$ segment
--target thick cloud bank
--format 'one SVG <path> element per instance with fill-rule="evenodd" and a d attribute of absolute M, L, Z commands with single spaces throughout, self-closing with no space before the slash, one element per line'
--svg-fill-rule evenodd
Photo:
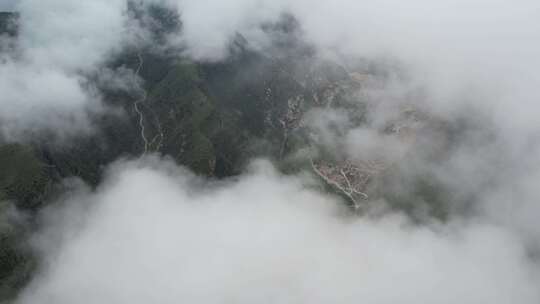
<path fill-rule="evenodd" d="M 238 179 L 218 183 L 201 181 L 170 162 L 148 157 L 145 161 L 116 163 L 102 186 L 95 192 L 81 192 L 70 195 L 65 202 L 69 208 L 51 210 L 49 229 L 37 239 L 47 254 L 46 266 L 20 298 L 17 303 L 174 303 L 183 302 L 206 303 L 435 303 L 538 303 L 540 295 L 536 268 L 528 258 L 518 238 L 509 231 L 478 219 L 476 223 L 455 221 L 427 226 L 414 226 L 398 214 L 360 218 L 347 216 L 339 208 L 340 202 L 313 189 L 313 184 L 297 177 L 282 177 L 266 162 L 256 162 L 249 173 Z"/>

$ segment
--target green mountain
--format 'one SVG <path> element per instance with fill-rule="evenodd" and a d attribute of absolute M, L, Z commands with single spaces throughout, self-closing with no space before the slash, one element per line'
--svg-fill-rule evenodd
<path fill-rule="evenodd" d="M 321 182 L 327 190 L 343 196 L 345 201 L 357 211 L 368 198 L 386 195 L 390 201 L 404 201 L 380 190 L 381 181 L 392 179 L 396 164 L 368 163 L 354 164 L 344 155 L 329 154 L 328 147 L 313 139 L 313 132 L 305 122 L 305 116 L 310 110 L 336 108 L 347 111 L 353 127 L 365 124 L 366 105 L 353 94 L 371 78 L 385 77 L 385 71 L 378 66 L 362 63 L 351 72 L 337 63 L 320 59 L 313 50 L 299 39 L 300 29 L 292 17 L 284 16 L 280 22 L 260 26 L 273 39 L 270 51 L 253 51 L 242 36 L 238 35 L 230 44 L 230 55 L 224 62 L 200 63 L 144 48 L 126 51 L 109 61 L 110 68 L 124 67 L 134 70 L 145 82 L 133 93 L 102 88 L 102 93 L 107 104 L 122 110 L 125 116 L 107 115 L 92 118 L 97 130 L 93 136 L 82 136 L 60 146 L 37 140 L 23 144 L 3 143 L 0 147 L 0 255 L 0 301 L 12 297 L 31 275 L 35 262 L 26 246 L 26 234 L 35 227 L 35 215 L 59 192 L 62 179 L 76 176 L 92 186 L 99 184 L 105 166 L 120 157 L 137 157 L 151 152 L 166 155 L 200 175 L 222 178 L 239 174 L 248 160 L 258 157 L 270 158 L 285 174 L 305 170 L 321 178 Z M 154 39 L 164 39 L 164 32 L 181 30 L 180 18 L 156 7 L 148 12 L 157 22 L 152 23 Z M 410 121 L 418 118 L 404 110 L 401 120 L 388 127 L 387 133 L 404 137 Z M 427 201 L 437 201 L 437 185 L 424 182 L 417 192 L 411 193 L 410 200 L 425 196 Z M 16 14 L 0 13 L 0 32 L 16 36 Z M 9 214 L 15 209 L 29 216 L 26 220 L 11 219 Z M 137 18 L 146 13 L 133 4 L 132 13 Z M 443 217 L 445 213 L 437 205 L 433 212 Z"/>

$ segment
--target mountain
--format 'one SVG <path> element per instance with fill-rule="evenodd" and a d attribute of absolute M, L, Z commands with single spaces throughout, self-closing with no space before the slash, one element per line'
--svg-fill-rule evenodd
<path fill-rule="evenodd" d="M 381 191 L 382 181 L 392 179 L 400 160 L 384 161 L 373 159 L 356 161 L 347 156 L 328 152 L 329 147 L 319 139 L 317 132 L 306 121 L 307 114 L 317 110 L 340 109 L 348 113 L 352 128 L 364 125 L 367 103 L 358 101 L 357 91 L 374 79 L 386 77 L 384 67 L 359 63 L 352 72 L 336 62 L 322 59 L 297 37 L 300 31 L 293 17 L 284 16 L 280 22 L 260 26 L 272 39 L 271 50 L 255 51 L 240 34 L 230 44 L 230 56 L 222 62 L 198 62 L 145 48 L 125 51 L 111 60 L 108 65 L 112 69 L 121 67 L 133 70 L 143 81 L 136 90 L 129 92 L 100 88 L 107 106 L 121 110 L 125 115 L 108 114 L 92 118 L 97 131 L 92 135 L 75 138 L 63 146 L 37 140 L 17 144 L 7 143 L 0 145 L 0 259 L 0 299 L 12 297 L 28 280 L 36 263 L 26 245 L 28 232 L 35 227 L 35 216 L 61 191 L 63 179 L 77 177 L 93 187 L 99 183 L 106 165 L 121 157 L 135 158 L 148 153 L 161 153 L 198 174 L 215 178 L 223 178 L 240 174 L 248 160 L 258 157 L 270 158 L 285 174 L 307 171 L 320 178 L 324 189 L 342 196 L 351 209 L 360 212 L 365 201 L 386 195 L 390 201 L 406 201 L 391 197 L 392 191 Z M 414 124 L 420 120 L 434 124 L 415 109 L 404 109 L 395 121 L 380 131 L 400 139 L 411 140 L 418 131 Z M 156 7 L 150 11 L 154 19 L 152 32 L 159 41 L 167 31 L 180 31 L 181 25 L 179 19 Z M 0 13 L 0 32 L 16 37 L 17 13 Z M 410 198 L 438 195 L 437 185 L 424 182 Z M 14 209 L 28 215 L 24 220 L 11 217 Z M 444 207 L 434 206 L 435 213 L 444 218 Z M 136 18 L 142 13 L 134 6 L 132 11 Z"/>

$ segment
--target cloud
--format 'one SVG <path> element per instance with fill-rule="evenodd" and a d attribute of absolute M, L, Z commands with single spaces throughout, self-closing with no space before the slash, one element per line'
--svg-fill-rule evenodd
<path fill-rule="evenodd" d="M 315 46 L 320 53 L 372 59 L 386 57 L 401 61 L 415 84 L 423 86 L 430 94 L 429 106 L 441 113 L 449 113 L 457 108 L 468 107 L 472 104 L 491 110 L 506 128 L 517 124 L 524 128 L 536 127 L 537 89 L 540 77 L 536 67 L 540 64 L 540 24 L 540 5 L 535 0 L 523 0 L 510 4 L 504 1 L 467 0 L 451 1 L 439 1 L 415 0 L 406 2 L 394 0 L 374 1 L 367 0 L 361 1 L 342 0 L 336 1 L 254 1 L 244 0 L 212 1 L 168 0 L 177 6 L 183 21 L 183 39 L 187 46 L 189 56 L 203 60 L 219 60 L 227 56 L 229 43 L 237 33 L 243 34 L 253 46 L 264 44 L 265 35 L 257 26 L 263 22 L 276 21 L 283 12 L 291 13 L 299 22 L 305 40 Z M 520 116 L 519 123 L 512 120 L 509 113 Z"/>
<path fill-rule="evenodd" d="M 24 138 L 21 134 L 31 134 L 37 131 L 50 131 L 58 135 L 71 135 L 89 132 L 89 114 L 101 110 L 100 96 L 88 81 L 87 76 L 95 72 L 113 53 L 121 48 L 126 37 L 125 33 L 126 29 L 125 1 L 94 1 L 86 3 L 59 0 L 47 1 L 22 0 L 16 5 L 20 14 L 18 35 L 15 50 L 10 53 L 4 53 L 0 62 L 0 86 L 2 90 L 0 101 L 3 110 L 0 114 L 0 130 L 3 138 L 9 140 L 20 140 Z"/>
<path fill-rule="evenodd" d="M 538 105 L 540 76 L 540 9 L 538 1 L 521 0 L 516 3 L 479 0 L 437 1 L 418 0 L 348 1 L 256 1 L 238 0 L 218 1 L 166 0 L 179 11 L 183 24 L 182 33 L 173 40 L 187 47 L 184 54 L 199 61 L 226 59 L 230 41 L 240 32 L 254 49 L 265 45 L 268 38 L 258 25 L 290 12 L 299 22 L 303 39 L 317 50 L 318 57 L 335 59 L 365 58 L 369 61 L 386 60 L 398 62 L 395 76 L 365 88 L 359 102 L 369 102 L 368 126 L 352 126 L 343 110 L 327 111 L 308 117 L 310 125 L 319 131 L 325 144 L 353 156 L 401 155 L 402 144 L 380 130 L 397 117 L 404 105 L 411 104 L 448 128 L 436 130 L 415 142 L 397 167 L 406 172 L 403 184 L 409 185 L 407 178 L 426 173 L 474 206 L 472 214 L 452 215 L 446 223 L 411 224 L 404 215 L 392 213 L 377 218 L 345 216 L 339 200 L 315 190 L 300 177 L 283 177 L 266 163 L 235 179 L 218 182 L 202 180 L 169 162 L 154 159 L 117 163 L 97 190 L 74 192 L 44 218 L 50 222 L 36 241 L 45 258 L 42 270 L 20 297 L 18 303 L 189 302 L 266 302 L 467 303 L 538 303 L 540 297 L 537 256 L 540 236 L 534 215 L 538 213 L 539 147 Z M 2 136 L 20 139 L 21 133 L 49 128 L 57 132 L 79 132 L 89 128 L 87 112 L 100 109 L 100 99 L 84 77 L 99 70 L 105 80 L 120 76 L 133 79 L 133 74 L 100 69 L 106 57 L 118 50 L 133 31 L 126 31 L 125 1 L 97 1 L 88 2 L 23 0 L 19 5 L 21 13 L 20 53 L 2 56 L 0 75 Z M 130 82 L 118 81 L 118 85 L 129 86 Z M 426 151 L 438 157 L 426 157 Z"/>
<path fill-rule="evenodd" d="M 248 173 L 237 179 L 219 182 L 203 181 L 170 162 L 151 157 L 141 161 L 119 162 L 112 167 L 104 183 L 94 192 L 83 191 L 69 196 L 64 205 L 70 207 L 51 210 L 48 228 L 53 234 L 43 233 L 38 240 L 47 254 L 46 265 L 16 303 L 145 303 L 149 302 L 172 303 L 182 302 L 217 303 L 233 301 L 237 303 L 326 303 L 330 302 L 351 303 L 418 303 L 537 303 L 539 299 L 537 269 L 526 256 L 523 246 L 512 232 L 483 220 L 472 222 L 453 222 L 428 226 L 415 226 L 397 213 L 376 218 L 347 216 L 339 207 L 341 203 L 338 199 L 322 194 L 313 188 L 313 183 L 297 177 L 283 177 L 266 162 L 256 162 Z"/>
<path fill-rule="evenodd" d="M 0 5 L 0 11 L 13 11 L 15 8 L 18 1 L 16 0 L 4 0 Z"/>
<path fill-rule="evenodd" d="M 439 114 L 450 115 L 454 111 L 474 105 L 491 112 L 503 128 L 537 129 L 536 119 L 539 76 L 535 67 L 540 65 L 539 4 L 532 0 L 522 0 L 511 5 L 503 1 L 438 1 L 416 0 L 405 3 L 395 0 L 373 1 L 308 1 L 304 0 L 284 1 L 261 1 L 239 0 L 217 1 L 167 0 L 145 0 L 144 4 L 159 3 L 177 9 L 182 21 L 182 33 L 170 41 L 176 46 L 183 45 L 188 56 L 197 60 L 222 60 L 228 55 L 229 44 L 236 34 L 242 34 L 253 48 L 259 49 L 268 44 L 269 38 L 260 27 L 261 23 L 279 20 L 283 13 L 289 13 L 297 19 L 302 29 L 302 38 L 316 47 L 320 54 L 367 58 L 389 57 L 402 61 L 414 85 L 423 87 L 429 94 L 427 105 Z M 47 1 L 22 0 L 16 5 L 21 13 L 20 53 L 23 57 L 10 64 L 24 65 L 23 69 L 33 69 L 37 73 L 53 69 L 71 79 L 76 74 L 93 72 L 113 52 L 145 31 L 128 28 L 135 25 L 126 16 L 126 2 L 122 0 L 83 3 L 61 0 Z M 84 116 L 84 110 L 93 105 L 78 97 L 66 111 L 69 115 L 80 104 L 76 122 Z M 29 93 L 24 104 L 46 107 L 40 97 Z M 18 114 L 17 127 L 24 130 L 26 123 L 33 121 L 35 116 Z M 61 103 L 51 103 L 50 115 L 70 116 L 62 112 Z M 16 107 L 18 102 L 2 97 L 1 104 Z M 96 99 L 81 87 L 79 95 L 89 99 Z M 2 83 L 14 82 L 4 76 Z M 53 95 L 44 100 L 56 100 Z M 11 112 L 2 117 L 7 120 Z"/>
<path fill-rule="evenodd" d="M 267 39 L 260 27 L 262 23 L 274 20 L 283 12 L 281 2 L 241 0 L 223 1 L 212 0 L 203 2 L 197 1 L 188 1 L 166 0 L 172 7 L 177 9 L 182 19 L 182 33 L 180 39 L 187 47 L 186 54 L 195 59 L 215 61 L 220 60 L 228 56 L 228 46 L 237 33 L 241 33 L 254 46 L 261 44 Z"/>
<path fill-rule="evenodd" d="M 82 88 L 83 79 L 75 74 L 70 75 L 53 68 L 40 68 L 11 63 L 2 65 L 0 72 L 0 89 L 2 93 L 2 110 L 1 118 L 3 134 L 9 139 L 20 137 L 26 131 L 37 132 L 52 127 L 60 133 L 69 133 L 73 126 L 78 127 L 89 126 L 83 110 L 95 102 Z"/>

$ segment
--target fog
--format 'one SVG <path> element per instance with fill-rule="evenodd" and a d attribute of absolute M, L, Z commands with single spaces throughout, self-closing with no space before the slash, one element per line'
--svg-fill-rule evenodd
<path fill-rule="evenodd" d="M 423 87 L 429 94 L 428 107 L 446 116 L 461 108 L 481 107 L 483 111 L 489 111 L 503 128 L 524 129 L 537 128 L 536 110 L 537 88 L 540 81 L 536 67 L 540 66 L 540 4 L 532 0 L 522 0 L 510 4 L 504 1 L 437 1 L 414 0 L 406 3 L 394 0 L 367 1 L 253 1 L 245 0 L 207 1 L 147 0 L 142 3 L 163 3 L 178 11 L 182 18 L 183 28 L 180 36 L 170 37 L 171 44 L 185 46 L 184 54 L 198 60 L 220 60 L 227 57 L 230 42 L 238 33 L 244 36 L 252 48 L 261 49 L 270 42 L 260 27 L 260 23 L 276 21 L 283 13 L 289 13 L 299 21 L 305 41 L 314 45 L 322 57 L 339 58 L 388 58 L 399 61 L 405 67 L 411 85 Z M 10 119 L 11 111 L 3 111 L 3 119 L 16 126 L 16 130 L 2 128 L 7 135 L 28 127 L 25 122 L 32 122 L 36 115 L 29 108 L 38 109 L 52 115 L 62 115 L 81 122 L 87 109 L 95 109 L 100 100 L 81 84 L 81 73 L 88 74 L 113 53 L 126 45 L 133 47 L 133 32 L 143 33 L 142 29 L 133 29 L 126 12 L 126 1 L 95 1 L 91 3 L 77 4 L 64 0 L 44 1 L 20 0 L 15 7 L 21 14 L 20 45 L 15 59 L 3 55 L 2 84 L 11 83 L 2 90 L 9 93 L 1 99 L 3 105 L 16 109 L 18 118 Z M 20 67 L 38 75 L 61 74 L 63 79 L 56 79 L 59 87 L 80 88 L 77 97 L 53 93 L 42 100 L 31 93 L 35 86 L 28 78 L 9 73 L 9 69 Z M 38 126 L 59 131 L 63 129 L 42 123 Z M 10 93 L 12 87 L 24 88 Z M 20 92 L 28 92 L 26 97 Z"/>
<path fill-rule="evenodd" d="M 427 172 L 459 199 L 446 202 L 451 206 L 468 202 L 470 214 L 452 213 L 446 222 L 426 217 L 422 223 L 412 223 L 406 215 L 387 207 L 384 201 L 373 202 L 366 215 L 349 215 L 341 199 L 322 192 L 317 182 L 303 172 L 295 176 L 282 176 L 266 161 L 258 161 L 242 176 L 221 181 L 207 180 L 156 156 L 131 161 L 121 160 L 109 167 L 107 176 L 95 190 L 76 186 L 42 215 L 44 228 L 34 237 L 34 246 L 42 253 L 43 266 L 17 303 L 109 303 L 182 302 L 215 303 L 352 302 L 379 303 L 539 303 L 538 258 L 540 231 L 536 217 L 540 209 L 537 185 L 540 181 L 540 105 L 540 2 L 531 0 L 507 1 L 464 0 L 450 1 L 385 1 L 229 0 L 225 1 L 153 0 L 178 10 L 183 26 L 180 34 L 168 38 L 172 47 L 182 47 L 178 54 L 199 61 L 221 61 L 229 57 L 230 41 L 240 33 L 251 48 L 265 53 L 271 40 L 259 25 L 277 20 L 286 12 L 298 19 L 302 41 L 316 49 L 317 58 L 345 65 L 355 59 L 394 64 L 393 76 L 364 87 L 358 99 L 369 103 L 368 123 L 360 128 L 351 125 L 345 110 L 310 112 L 306 122 L 318 133 L 322 144 L 352 158 L 386 158 L 399 161 L 406 153 L 413 154 L 412 160 L 398 164 L 404 174 L 403 187 L 408 187 L 408 177 Z M 141 41 L 132 36 L 139 30 L 128 18 L 124 0 L 83 2 L 22 0 L 16 5 L 20 13 L 20 34 L 15 50 L 0 54 L 0 127 L 3 137 L 18 142 L 26 134 L 47 130 L 63 136 L 93 132 L 89 117 L 109 111 L 86 76 L 96 74 L 107 79 L 136 77 L 127 70 L 100 72 L 104 62 L 123 47 L 137 47 Z M 404 105 L 411 105 L 431 117 L 465 131 L 448 143 L 443 132 L 419 132 L 423 137 L 412 145 L 378 132 Z M 434 161 L 425 156 L 444 151 L 446 157 Z M 329 124 L 340 126 L 339 135 L 329 129 Z"/>
<path fill-rule="evenodd" d="M 19 1 L 15 0 L 6 0 L 1 3 L 0 4 L 0 11 L 13 11 L 15 7 L 15 4 Z"/>
<path fill-rule="evenodd" d="M 537 303 L 540 298 L 536 269 L 529 261 L 518 237 L 496 225 L 480 220 L 468 222 L 458 220 L 442 225 L 414 226 L 403 215 L 352 217 L 341 209 L 339 200 L 313 189 L 314 182 L 298 177 L 285 177 L 276 172 L 268 162 L 255 162 L 247 173 L 239 179 L 222 182 L 202 181 L 169 161 L 151 157 L 143 160 L 117 163 L 111 167 L 103 185 L 95 192 L 72 192 L 63 203 L 70 208 L 49 210 L 49 228 L 35 240 L 47 254 L 47 265 L 17 303 L 173 303 L 182 302 L 213 303 L 326 303 L 330 302 L 353 303 L 418 303 Z"/>
<path fill-rule="evenodd" d="M 237 31 L 247 36 L 254 49 L 264 44 L 264 34 L 256 32 L 255 24 L 277 19 L 282 12 L 289 12 L 299 20 L 304 39 L 316 46 L 321 56 L 334 57 L 390 58 L 399 61 L 406 69 L 411 85 L 423 87 L 429 94 L 428 106 L 433 110 L 448 116 L 460 108 L 478 107 L 493 114 L 499 123 L 506 128 L 537 128 L 537 88 L 540 81 L 537 68 L 540 64 L 540 5 L 537 1 L 523 0 L 516 2 L 475 0 L 471 1 L 433 1 L 417 0 L 405 2 L 396 0 L 374 1 L 305 1 L 301 0 L 285 1 L 179 1 L 169 0 L 177 4 L 184 20 L 184 37 L 190 53 L 201 59 L 218 60 L 227 56 L 228 42 Z"/>
<path fill-rule="evenodd" d="M 78 3 L 60 0 L 44 1 L 23 0 L 16 3 L 16 11 L 20 13 L 18 24 L 19 32 L 15 48 L 0 54 L 0 86 L 2 93 L 0 99 L 2 110 L 0 114 L 2 138 L 11 141 L 19 141 L 27 139 L 35 133 L 46 130 L 63 137 L 70 135 L 92 132 L 89 123 L 89 114 L 102 111 L 102 104 L 99 94 L 87 79 L 114 51 L 122 46 L 125 39 L 130 39 L 126 33 L 125 1 L 94 1 L 86 3 Z"/>

